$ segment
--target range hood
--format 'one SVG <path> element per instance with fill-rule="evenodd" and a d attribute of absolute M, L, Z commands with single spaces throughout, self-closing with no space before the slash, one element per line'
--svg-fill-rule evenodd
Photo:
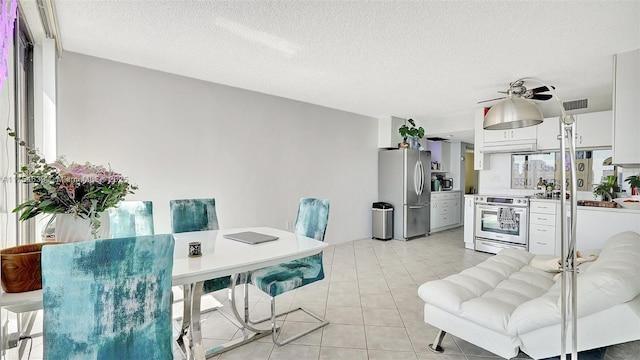
<path fill-rule="evenodd" d="M 533 142 L 529 141 L 515 142 L 517 141 L 509 141 L 511 142 L 501 144 L 497 143 L 498 144 L 484 144 L 480 150 L 483 153 L 512 153 L 516 152 L 520 153 L 535 152 L 537 149 L 537 144 Z"/>

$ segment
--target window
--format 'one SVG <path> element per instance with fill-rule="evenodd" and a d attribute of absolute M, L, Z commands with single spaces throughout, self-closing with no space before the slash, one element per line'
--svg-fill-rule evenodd
<path fill-rule="evenodd" d="M 549 184 L 553 185 L 555 189 L 559 189 L 562 177 L 560 152 L 553 152 L 549 153 L 525 154 L 516 154 L 512 155 L 511 169 L 511 189 L 536 189 L 540 183 Z M 576 178 L 578 191 L 592 191 L 594 186 L 602 181 L 609 175 L 615 175 L 615 169 L 611 164 L 611 150 L 590 150 L 586 151 L 576 151 L 576 161 L 577 171 Z M 569 176 L 567 171 L 566 177 L 568 180 Z"/>
<path fill-rule="evenodd" d="M 28 146 L 34 147 L 34 119 L 33 112 L 34 108 L 33 69 L 33 44 L 26 25 L 19 13 L 13 35 L 14 55 L 14 67 L 13 72 L 15 88 L 13 109 L 14 107 L 15 123 L 14 128 L 18 136 L 26 142 Z M 33 220 L 23 222 L 16 220 L 16 236 L 18 244 L 33 242 L 35 229 Z M 21 203 L 32 198 L 29 186 L 16 182 L 16 203 Z M 27 156 L 24 147 L 16 147 L 15 170 L 27 163 Z"/>

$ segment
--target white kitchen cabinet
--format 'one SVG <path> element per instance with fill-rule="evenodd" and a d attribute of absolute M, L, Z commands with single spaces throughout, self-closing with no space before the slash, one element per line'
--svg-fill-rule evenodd
<path fill-rule="evenodd" d="M 455 200 L 451 200 L 451 204 L 452 212 L 451 210 L 452 218 L 452 225 L 459 225 L 461 220 L 461 209 L 459 195 L 458 196 Z"/>
<path fill-rule="evenodd" d="M 430 218 L 431 232 L 436 232 L 452 228 L 458 226 L 460 222 L 460 191 L 445 191 L 441 192 L 431 192 L 431 211 Z"/>
<path fill-rule="evenodd" d="M 613 113 L 613 142 L 612 160 L 614 164 L 631 167 L 640 167 L 640 100 L 640 55 L 640 49 L 618 54 L 614 56 L 614 74 Z"/>
<path fill-rule="evenodd" d="M 475 220 L 475 195 L 465 195 L 464 198 L 464 244 L 466 249 L 474 249 Z"/>
<path fill-rule="evenodd" d="M 616 209 L 582 206 L 578 206 L 576 217 L 576 250 L 584 251 L 601 249 L 606 241 L 615 234 L 626 231 L 632 231 L 640 233 L 640 210 L 614 208 Z M 560 256 L 561 248 L 561 206 L 559 201 L 531 199 L 530 206 L 529 227 L 529 252 L 537 254 L 544 254 Z"/>
<path fill-rule="evenodd" d="M 497 143 L 520 141 L 530 141 L 535 142 L 537 134 L 535 126 L 530 126 L 528 127 L 515 129 L 501 130 L 484 130 L 484 146 L 491 145 L 491 143 Z"/>
<path fill-rule="evenodd" d="M 489 168 L 485 161 L 485 155 L 482 150 L 484 131 L 482 126 L 484 118 L 484 108 L 478 108 L 474 113 L 474 170 L 488 170 Z"/>
<path fill-rule="evenodd" d="M 576 235 L 576 250 L 583 251 L 597 249 L 601 249 L 606 241 L 612 236 L 618 233 L 626 231 L 632 231 L 640 233 L 640 210 L 613 208 L 615 209 L 581 206 L 577 206 L 577 212 Z"/>
<path fill-rule="evenodd" d="M 531 126 L 517 129 L 501 130 L 483 130 L 484 114 L 484 109 L 478 109 L 475 113 L 474 123 L 475 127 L 474 138 L 475 142 L 474 147 L 475 151 L 474 170 L 487 170 L 484 154 L 497 153 L 509 153 L 521 151 L 532 151 L 536 150 L 537 132 L 536 126 Z M 483 156 L 478 156 L 479 152 Z"/>
<path fill-rule="evenodd" d="M 576 148 L 608 148 L 612 146 L 612 111 L 602 111 L 600 112 L 585 113 L 574 115 L 576 123 Z"/>
<path fill-rule="evenodd" d="M 573 115 L 576 123 L 575 130 L 576 148 L 594 149 L 595 148 L 608 148 L 612 146 L 611 140 L 612 126 L 612 111 L 602 111 L 598 112 L 586 113 Z M 559 138 L 560 132 L 560 124 L 559 117 L 545 118 L 542 124 L 538 125 L 537 150 L 540 151 L 546 150 L 553 151 L 559 151 L 560 147 L 560 142 Z"/>
<path fill-rule="evenodd" d="M 399 128 L 405 123 L 405 119 L 400 118 L 391 116 L 380 118 L 378 120 L 378 148 L 397 148 L 399 143 L 403 142 L 403 138 L 399 135 Z"/>
<path fill-rule="evenodd" d="M 553 117 L 551 118 L 545 118 L 543 122 L 537 126 L 537 150 L 541 151 L 545 150 L 554 151 L 559 151 L 560 147 L 560 142 L 559 138 L 560 130 L 560 124 L 559 117 Z"/>
<path fill-rule="evenodd" d="M 536 254 L 543 254 L 560 256 L 560 232 L 561 230 L 559 202 L 534 200 L 532 199 L 530 203 L 529 230 L 529 252 Z"/>

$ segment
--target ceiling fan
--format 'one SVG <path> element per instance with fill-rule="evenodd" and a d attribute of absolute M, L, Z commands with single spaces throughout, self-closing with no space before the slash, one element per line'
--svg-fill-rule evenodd
<path fill-rule="evenodd" d="M 550 90 L 547 86 L 543 86 L 532 89 L 528 89 L 524 86 L 524 82 L 521 80 L 514 82 L 510 83 L 510 88 L 506 91 L 498 91 L 499 93 L 503 93 L 508 95 L 503 97 L 480 101 L 478 104 L 507 98 L 512 96 L 515 97 L 536 100 L 542 100 L 542 101 L 551 99 L 553 95 L 547 94 L 541 94 Z M 554 89 L 556 87 L 550 86 Z"/>

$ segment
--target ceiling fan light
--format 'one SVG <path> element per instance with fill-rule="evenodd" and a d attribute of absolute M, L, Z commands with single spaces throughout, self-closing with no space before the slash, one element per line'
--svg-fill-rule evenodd
<path fill-rule="evenodd" d="M 515 97 L 509 97 L 493 106 L 485 116 L 483 124 L 483 128 L 487 130 L 502 130 L 519 128 L 537 125 L 543 122 L 543 116 L 536 104 L 526 99 Z"/>

